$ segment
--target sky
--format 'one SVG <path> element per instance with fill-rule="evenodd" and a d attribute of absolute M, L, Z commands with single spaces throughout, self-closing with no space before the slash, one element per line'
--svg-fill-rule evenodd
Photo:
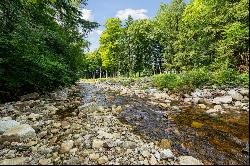
<path fill-rule="evenodd" d="M 87 1 L 88 5 L 81 9 L 82 13 L 82 18 L 90 21 L 94 21 L 99 23 L 100 25 L 97 29 L 93 30 L 89 35 L 87 39 L 91 44 L 89 48 L 91 52 L 99 47 L 99 39 L 101 34 L 105 28 L 104 27 L 105 21 L 109 18 L 120 18 L 121 20 L 125 20 L 130 14 L 133 18 L 134 19 L 138 19 L 153 18 L 156 14 L 161 2 L 166 3 L 168 3 L 172 0 L 89 0 Z"/>

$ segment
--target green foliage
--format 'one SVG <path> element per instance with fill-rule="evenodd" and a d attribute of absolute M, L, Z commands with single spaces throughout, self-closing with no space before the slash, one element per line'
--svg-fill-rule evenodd
<path fill-rule="evenodd" d="M 18 95 L 20 95 L 35 91 L 44 91 L 51 90 L 60 86 L 68 85 L 73 83 L 78 79 L 82 68 L 83 58 L 84 55 L 82 49 L 87 47 L 87 41 L 82 38 L 82 37 L 87 35 L 93 28 L 97 27 L 97 23 L 91 22 L 81 19 L 81 13 L 76 2 L 73 4 L 69 1 L 54 0 L 52 1 L 48 0 L 40 1 L 33 0 L 27 1 L 18 0 L 12 1 L 8 0 L 0 1 L 0 8 L 1 14 L 0 25 L 0 95 L 2 100 L 16 99 Z M 85 0 L 80 2 L 84 4 Z M 80 28 L 82 32 L 78 32 Z"/>
<path fill-rule="evenodd" d="M 249 74 L 247 73 L 241 74 L 238 72 L 232 69 L 223 69 L 219 70 L 211 71 L 205 68 L 199 68 L 197 69 L 191 70 L 185 73 L 179 74 L 163 74 L 157 75 L 152 77 L 153 82 L 152 80 L 153 85 L 161 89 L 168 88 L 169 90 L 180 91 L 190 91 L 203 86 L 209 86 L 213 85 L 224 86 L 233 86 L 248 87 L 249 79 Z"/>

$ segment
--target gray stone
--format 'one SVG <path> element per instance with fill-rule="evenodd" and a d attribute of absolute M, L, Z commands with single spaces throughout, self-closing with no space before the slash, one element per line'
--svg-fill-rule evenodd
<path fill-rule="evenodd" d="M 10 159 L 5 159 L 1 161 L 0 160 L 0 165 L 24 165 L 25 163 L 28 159 L 27 157 L 18 157 Z"/>
<path fill-rule="evenodd" d="M 246 95 L 250 94 L 249 93 L 249 89 L 240 89 L 239 93 L 240 93 L 245 96 Z"/>
<path fill-rule="evenodd" d="M 179 165 L 205 165 L 200 161 L 191 156 L 180 156 L 179 159 Z"/>
<path fill-rule="evenodd" d="M 235 100 L 242 100 L 243 98 L 243 96 L 238 92 L 234 90 L 230 90 L 229 92 L 228 90 L 228 94 Z"/>
<path fill-rule="evenodd" d="M 230 96 L 223 96 L 221 97 L 217 97 L 213 99 L 213 103 L 220 104 L 225 104 L 223 103 L 228 104 L 232 102 L 232 97 Z"/>
<path fill-rule="evenodd" d="M 164 150 L 160 152 L 162 158 L 165 159 L 174 158 L 174 155 L 170 149 L 164 149 Z"/>
<path fill-rule="evenodd" d="M 38 163 L 41 165 L 51 165 L 51 159 L 40 159 Z"/>
<path fill-rule="evenodd" d="M 16 127 L 19 125 L 20 125 L 20 123 L 14 120 L 4 120 L 3 117 L 0 121 L 0 134 L 4 133 L 5 131 L 11 128 Z"/>
<path fill-rule="evenodd" d="M 2 135 L 0 140 L 3 141 L 7 140 L 10 141 L 19 141 L 34 137 L 35 137 L 36 134 L 35 131 L 30 125 L 26 124 L 22 124 L 22 125 L 17 126 L 13 128 L 11 128 L 4 132 L 3 135 Z"/>

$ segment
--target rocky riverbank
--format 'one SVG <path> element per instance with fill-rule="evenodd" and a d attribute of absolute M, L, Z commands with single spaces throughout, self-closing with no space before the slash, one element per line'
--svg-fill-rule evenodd
<path fill-rule="evenodd" d="M 163 164 L 208 164 L 225 163 L 223 157 L 227 159 L 229 164 L 247 164 L 249 151 L 248 146 L 249 137 L 248 134 L 248 128 L 244 124 L 248 122 L 249 108 L 248 89 L 240 88 L 228 88 L 230 89 L 210 88 L 199 89 L 189 94 L 172 94 L 167 91 L 160 91 L 148 85 L 149 80 L 145 79 L 133 83 L 125 87 L 122 83 L 100 82 L 93 82 L 79 81 L 76 85 L 42 96 L 35 93 L 21 97 L 20 101 L 7 103 L 0 105 L 0 113 L 1 117 L 0 122 L 0 164 L 61 164 L 144 164 L 148 165 Z M 181 120 L 187 109 L 191 107 L 193 111 L 199 112 L 212 118 L 221 118 L 225 116 L 237 115 L 238 119 L 228 118 L 225 121 L 237 127 L 242 122 L 241 129 L 242 135 L 238 135 L 234 127 L 229 127 L 228 131 L 223 131 L 232 135 L 227 143 L 238 142 L 237 146 L 229 146 L 229 148 L 235 148 L 230 153 L 220 149 L 212 149 L 214 144 L 208 145 L 207 150 L 211 150 L 207 154 L 212 156 L 209 158 L 198 150 L 190 147 L 185 141 L 191 138 L 184 138 L 183 135 L 191 135 L 193 138 L 192 132 L 202 129 L 208 125 L 192 118 L 190 126 L 185 130 L 189 132 L 181 131 L 187 126 L 181 126 L 187 122 Z M 238 161 L 230 156 L 237 153 Z M 221 155 L 216 160 L 212 155 L 215 151 L 215 155 Z M 243 115 L 248 117 L 244 120 L 240 117 Z M 220 129 L 217 125 L 216 131 Z M 189 144 L 196 143 L 191 141 Z M 214 131 L 208 128 L 208 131 Z M 200 134 L 195 137 L 199 138 Z M 204 145 L 198 141 L 203 146 Z"/>

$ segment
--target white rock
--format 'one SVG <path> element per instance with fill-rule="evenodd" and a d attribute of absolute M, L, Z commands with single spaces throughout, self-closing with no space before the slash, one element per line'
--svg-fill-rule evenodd
<path fill-rule="evenodd" d="M 179 159 L 179 165 L 205 165 L 200 161 L 191 156 L 180 156 Z"/>
<path fill-rule="evenodd" d="M 222 110 L 222 109 L 221 105 L 216 105 L 215 104 L 214 109 L 218 110 Z"/>
<path fill-rule="evenodd" d="M 164 150 L 160 152 L 162 158 L 164 159 L 173 158 L 174 156 L 174 155 L 170 149 L 164 149 Z"/>
<path fill-rule="evenodd" d="M 198 104 L 199 107 L 203 109 L 207 108 L 206 107 L 206 105 L 204 104 Z"/>
<path fill-rule="evenodd" d="M 244 96 L 249 94 L 249 89 L 242 89 L 239 91 L 243 96 L 244 94 Z"/>
<path fill-rule="evenodd" d="M 236 101 L 235 104 L 236 107 L 238 107 L 242 106 L 242 103 L 240 101 Z"/>
<path fill-rule="evenodd" d="M 5 159 L 1 161 L 0 160 L 0 165 L 24 165 L 25 163 L 28 159 L 27 157 L 18 157 L 10 159 Z"/>
<path fill-rule="evenodd" d="M 0 121 L 4 121 L 11 120 L 13 119 L 9 116 L 7 117 L 0 118 Z"/>
<path fill-rule="evenodd" d="M 35 131 L 30 125 L 26 124 L 22 124 L 13 128 L 11 128 L 4 132 L 1 138 L 2 141 L 6 140 L 11 141 L 18 141 L 25 140 L 25 139 L 34 137 L 36 135 Z"/>
<path fill-rule="evenodd" d="M 145 157 L 145 158 L 150 156 L 150 155 L 149 151 L 146 150 L 142 152 L 142 156 Z"/>
<path fill-rule="evenodd" d="M 223 104 L 223 103 L 227 104 L 232 102 L 232 97 L 230 96 L 223 96 L 221 97 L 217 97 L 213 99 L 213 103 L 219 104 Z"/>
<path fill-rule="evenodd" d="M 216 109 L 210 109 L 206 111 L 206 113 L 211 114 L 211 113 L 220 112 L 220 110 Z"/>
<path fill-rule="evenodd" d="M 243 98 L 243 96 L 238 92 L 234 90 L 230 90 L 229 92 L 228 90 L 228 94 L 235 100 L 242 100 Z"/>
<path fill-rule="evenodd" d="M 196 97 L 195 98 L 197 97 L 201 97 L 202 95 L 202 93 L 200 89 L 196 89 L 195 92 L 191 93 L 192 97 Z"/>
<path fill-rule="evenodd" d="M 1 134 L 7 130 L 11 128 L 16 127 L 19 125 L 20 125 L 20 123 L 14 120 L 6 120 L 2 118 L 0 121 L 0 134 Z"/>

